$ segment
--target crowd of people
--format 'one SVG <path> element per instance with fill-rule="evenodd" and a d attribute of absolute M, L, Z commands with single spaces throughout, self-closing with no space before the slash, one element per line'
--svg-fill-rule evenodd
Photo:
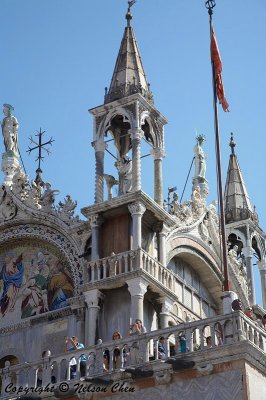
<path fill-rule="evenodd" d="M 140 364 L 144 362 L 144 358 L 145 350 L 140 349 L 140 343 L 137 339 L 137 336 L 148 332 L 140 319 L 136 319 L 134 323 L 131 325 L 127 336 L 136 337 L 136 341 L 133 341 L 130 345 L 124 344 L 122 348 L 118 344 L 114 346 L 112 353 L 112 361 L 109 348 L 103 351 L 103 371 L 108 372 L 110 369 L 110 360 L 112 363 L 112 369 L 126 368 L 129 364 L 131 365 Z M 256 317 L 251 306 L 246 307 L 243 311 L 242 306 L 241 299 L 237 299 L 232 302 L 232 310 L 235 311 L 240 310 L 261 329 L 266 330 L 266 315 Z M 79 362 L 80 368 L 80 376 L 86 376 L 86 366 L 87 364 L 86 357 L 83 353 L 78 360 L 78 363 L 74 356 L 69 362 L 70 368 L 70 378 L 75 379 L 77 372 L 77 365 Z M 160 336 L 157 346 L 158 358 L 164 360 L 173 354 L 169 346 L 169 353 L 167 350 L 167 346 L 165 336 Z M 84 349 L 84 345 L 78 341 L 78 338 L 74 336 L 65 340 L 65 351 L 70 351 Z M 185 353 L 190 350 L 187 347 L 186 338 L 180 333 L 174 353 Z M 209 348 L 213 348 L 213 341 L 212 336 L 206 336 L 204 347 Z M 115 342 L 124 338 L 117 329 L 112 336 L 112 340 Z M 219 345 L 223 344 L 222 337 L 219 337 L 217 344 Z M 103 340 L 98 338 L 97 345 L 101 345 Z M 199 346 L 196 350 L 203 348 Z M 154 347 L 154 353 L 156 353 L 156 349 Z"/>

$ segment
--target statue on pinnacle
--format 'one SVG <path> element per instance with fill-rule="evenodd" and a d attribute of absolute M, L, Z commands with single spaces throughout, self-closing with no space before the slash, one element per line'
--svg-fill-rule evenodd
<path fill-rule="evenodd" d="M 1 124 L 3 137 L 4 139 L 4 143 L 6 152 L 12 152 L 14 156 L 18 157 L 18 122 L 16 117 L 12 115 L 12 113 L 14 109 L 10 104 L 4 104 L 3 107 L 3 112 L 5 116 L 2 121 Z"/>

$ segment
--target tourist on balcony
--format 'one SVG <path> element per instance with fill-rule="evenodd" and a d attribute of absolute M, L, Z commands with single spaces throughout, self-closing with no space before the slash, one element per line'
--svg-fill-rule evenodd
<path fill-rule="evenodd" d="M 261 329 L 266 330 L 266 313 L 265 315 L 261 317 L 260 314 L 258 317 L 256 321 L 256 322 Z"/>
<path fill-rule="evenodd" d="M 118 346 L 117 345 L 114 349 L 113 354 L 113 369 L 116 369 L 121 367 L 121 354 L 120 350 Z M 112 336 L 112 340 L 117 340 L 122 339 L 122 336 L 120 332 L 119 331 L 115 331 Z"/>
<path fill-rule="evenodd" d="M 162 336 L 161 336 L 158 343 L 158 353 L 159 359 L 166 359 L 167 355 L 165 340 L 166 339 Z"/>
<path fill-rule="evenodd" d="M 135 341 L 132 345 L 130 349 L 130 356 L 131 364 L 139 364 L 144 362 L 144 357 L 139 347 L 139 342 Z M 129 335 L 131 336 L 140 335 L 144 333 L 146 333 L 146 329 L 143 325 L 141 320 L 140 319 L 136 319 L 134 324 L 132 326 L 131 324 Z"/>
<path fill-rule="evenodd" d="M 244 314 L 253 321 L 255 322 L 255 319 L 253 314 L 253 310 L 251 306 L 249 306 L 245 309 Z"/>
<path fill-rule="evenodd" d="M 205 347 L 212 348 L 212 338 L 213 337 L 209 336 L 207 337 L 206 338 L 206 342 L 207 346 Z"/>
<path fill-rule="evenodd" d="M 74 336 L 72 337 L 67 337 L 65 341 L 65 352 L 69 351 L 73 351 L 77 350 L 84 349 L 84 345 L 83 344 L 78 342 L 78 338 Z M 75 358 L 73 357 L 70 361 L 69 366 L 70 364 L 70 378 L 75 380 L 77 367 L 77 362 Z M 86 357 L 83 353 L 79 358 L 80 364 L 80 375 L 85 377 L 86 373 Z M 68 348 L 69 343 L 73 344 L 72 345 L 72 346 Z"/>
<path fill-rule="evenodd" d="M 180 335 L 179 338 L 179 352 L 184 353 L 186 353 L 187 352 L 186 341 L 185 337 Z"/>
<path fill-rule="evenodd" d="M 233 301 L 231 305 L 233 311 L 242 311 L 242 304 L 240 299 L 237 299 L 233 300 Z"/>

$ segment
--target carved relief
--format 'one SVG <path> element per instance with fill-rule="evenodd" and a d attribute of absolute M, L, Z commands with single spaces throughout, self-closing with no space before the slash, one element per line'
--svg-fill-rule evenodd
<path fill-rule="evenodd" d="M 17 212 L 17 207 L 14 203 L 12 198 L 8 192 L 7 191 L 4 185 L 3 184 L 0 188 L 0 222 L 10 220 L 14 218 L 16 216 Z"/>

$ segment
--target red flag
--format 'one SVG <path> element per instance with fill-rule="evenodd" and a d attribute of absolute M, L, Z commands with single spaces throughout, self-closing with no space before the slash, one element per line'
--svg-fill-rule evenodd
<path fill-rule="evenodd" d="M 212 29 L 211 40 L 211 60 L 213 64 L 214 68 L 215 76 L 216 90 L 217 96 L 222 107 L 225 112 L 229 112 L 229 105 L 225 97 L 224 89 L 222 81 L 222 63 L 219 50 L 214 32 Z"/>

